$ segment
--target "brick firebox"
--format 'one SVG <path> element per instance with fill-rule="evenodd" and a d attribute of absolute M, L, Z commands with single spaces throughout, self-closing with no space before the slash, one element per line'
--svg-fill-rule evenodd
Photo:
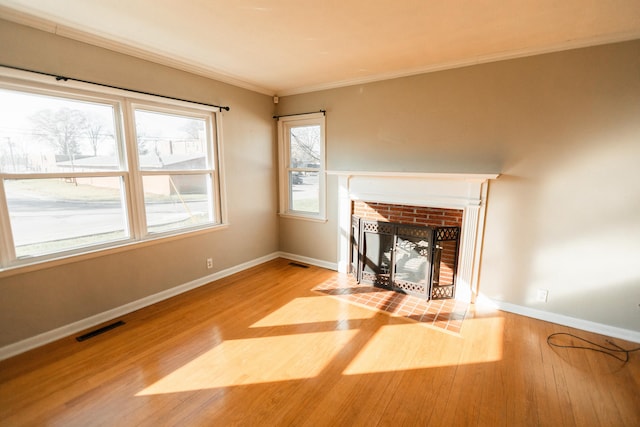
<path fill-rule="evenodd" d="M 430 207 L 402 205 L 373 202 L 367 202 L 356 200 L 352 206 L 352 214 L 364 219 L 400 223 L 409 225 L 442 226 L 455 226 L 462 227 L 462 222 L 463 210 L 459 209 L 450 209 Z"/>

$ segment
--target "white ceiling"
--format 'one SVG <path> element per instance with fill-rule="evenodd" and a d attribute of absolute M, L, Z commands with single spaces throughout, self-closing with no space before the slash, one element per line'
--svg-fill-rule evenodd
<path fill-rule="evenodd" d="M 210 77 L 267 94 L 280 96 L 391 78 L 496 60 L 640 38 L 640 0 L 200 0 L 0 0 L 0 17 L 75 39 Z"/>

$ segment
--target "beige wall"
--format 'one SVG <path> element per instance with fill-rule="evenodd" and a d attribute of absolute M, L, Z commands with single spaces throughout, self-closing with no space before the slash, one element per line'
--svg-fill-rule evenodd
<path fill-rule="evenodd" d="M 640 119 L 640 41 L 611 45 L 488 64 L 363 85 L 281 98 L 278 113 L 285 114 L 327 109 L 327 169 L 438 172 L 499 172 L 503 175 L 490 186 L 480 292 L 495 299 L 632 330 L 640 330 Z M 0 278 L 0 348 L 210 274 L 203 259 L 213 256 L 216 272 L 279 250 L 330 262 L 337 262 L 337 179 L 328 177 L 327 224 L 277 218 L 275 134 L 270 97 L 0 20 L 0 63 L 209 103 L 231 105 L 231 112 L 224 113 L 223 122 L 229 228 L 52 268 Z M 549 302 L 543 305 L 532 300 L 537 288 L 549 289 Z"/>
<path fill-rule="evenodd" d="M 284 114 L 327 109 L 327 167 L 331 170 L 349 170 L 499 173 L 503 175 L 490 186 L 480 285 L 482 294 L 497 300 L 640 332 L 640 41 L 629 42 L 468 67 L 405 78 L 281 98 L 277 113 Z M 336 254 L 336 187 L 329 185 L 329 223 L 323 224 L 280 219 L 280 250 L 334 262 Z M 537 288 L 549 289 L 549 301 L 545 304 L 534 301 Z"/>
<path fill-rule="evenodd" d="M 34 336 L 213 273 L 278 251 L 277 218 L 275 214 L 277 207 L 273 105 L 270 97 L 81 43 L 0 20 L 0 63 L 197 101 L 231 106 L 231 110 L 223 114 L 223 141 L 229 225 L 227 229 L 143 247 L 101 257 L 29 273 L 0 278 L 0 347 Z M 206 270 L 206 257 L 214 257 L 214 270 Z"/>

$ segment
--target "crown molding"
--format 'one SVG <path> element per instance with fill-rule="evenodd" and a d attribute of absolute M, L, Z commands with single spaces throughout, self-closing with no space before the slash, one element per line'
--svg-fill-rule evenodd
<path fill-rule="evenodd" d="M 428 65 L 415 68 L 407 69 L 332 82 L 318 84 L 289 89 L 278 89 L 278 96 L 283 97 L 359 85 L 412 76 L 488 63 L 558 52 L 595 46 L 630 41 L 640 39 L 640 29 L 616 34 L 584 39 L 569 40 L 565 42 L 543 48 L 532 48 L 501 52 L 479 56 L 458 61 L 453 61 Z"/>
<path fill-rule="evenodd" d="M 454 61 L 433 64 L 407 69 L 342 80 L 290 88 L 269 88 L 245 80 L 222 70 L 212 68 L 201 63 L 147 46 L 142 45 L 132 46 L 127 40 L 116 40 L 110 35 L 96 33 L 69 23 L 63 24 L 46 17 L 39 17 L 25 7 L 16 6 L 15 9 L 0 5 L 0 18 L 71 39 L 100 47 L 198 75 L 266 95 L 283 97 L 359 85 L 441 71 L 494 62 L 588 47 L 640 39 L 640 29 L 595 37 L 569 40 L 542 48 L 530 48 L 500 52 Z"/>
<path fill-rule="evenodd" d="M 120 53 L 208 78 L 224 83 L 270 96 L 274 96 L 276 91 L 241 79 L 219 70 L 215 70 L 203 64 L 140 44 L 135 47 L 123 40 L 116 40 L 111 36 L 93 33 L 70 25 L 56 23 L 49 19 L 35 16 L 29 13 L 13 9 L 0 5 L 0 18 L 63 37 Z"/>

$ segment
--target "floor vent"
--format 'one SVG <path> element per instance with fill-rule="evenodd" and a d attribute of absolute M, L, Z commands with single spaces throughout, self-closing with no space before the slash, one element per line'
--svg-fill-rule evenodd
<path fill-rule="evenodd" d="M 77 342 L 81 342 L 106 332 L 115 328 L 121 326 L 126 323 L 122 321 L 118 321 L 102 327 L 77 337 L 76 338 Z"/>
<path fill-rule="evenodd" d="M 292 266 L 302 268 L 310 268 L 308 267 L 310 266 L 295 262 L 290 262 L 289 265 Z"/>

